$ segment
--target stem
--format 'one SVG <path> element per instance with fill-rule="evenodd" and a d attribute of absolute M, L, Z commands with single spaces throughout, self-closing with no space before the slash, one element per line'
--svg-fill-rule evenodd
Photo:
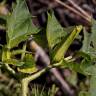
<path fill-rule="evenodd" d="M 22 50 L 15 50 L 11 52 L 11 55 L 16 55 L 24 53 L 33 54 L 35 54 L 33 52 L 25 51 L 21 49 Z"/>
<path fill-rule="evenodd" d="M 27 96 L 28 92 L 28 84 L 33 80 L 39 77 L 40 75 L 41 77 L 41 73 L 42 75 L 45 71 L 46 73 L 46 68 L 45 68 L 40 71 L 30 76 L 24 78 L 24 80 L 23 78 L 21 82 L 22 90 L 22 94 L 20 95 L 24 96 Z"/>
<path fill-rule="evenodd" d="M 22 79 L 21 83 L 22 89 L 22 94 L 20 95 L 24 96 L 27 96 L 28 92 L 28 81 L 27 83 L 26 79 Z"/>
<path fill-rule="evenodd" d="M 15 71 L 7 64 L 5 64 L 5 66 L 7 69 L 9 71 L 13 74 L 15 74 Z"/>
<path fill-rule="evenodd" d="M 6 62 L 5 66 L 7 69 L 9 71 L 13 74 L 15 74 L 15 72 Z M 5 57 L 2 59 L 6 60 L 5 59 L 10 59 L 11 55 L 10 57 L 11 54 L 9 49 L 7 49 L 6 56 L 6 58 Z"/>
<path fill-rule="evenodd" d="M 52 66 L 50 64 L 49 66 L 34 74 L 30 76 L 24 78 L 24 80 L 23 78 L 21 82 L 22 90 L 22 94 L 20 95 L 24 96 L 27 96 L 28 92 L 28 84 L 33 80 L 37 78 L 43 74 L 45 72 L 47 71 L 45 70 L 51 69 L 49 68 L 60 66 L 60 63 L 57 63 Z"/>
<path fill-rule="evenodd" d="M 56 63 L 51 65 L 51 64 L 45 68 L 34 74 L 30 76 L 24 78 L 24 80 L 23 78 L 21 82 L 22 90 L 22 94 L 20 95 L 24 96 L 27 96 L 28 94 L 28 84 L 33 80 L 39 77 L 40 76 L 49 69 L 56 67 L 60 67 L 58 66 L 62 65 L 62 61 L 58 63 Z"/>
<path fill-rule="evenodd" d="M 51 72 L 58 81 L 60 83 L 58 84 L 63 92 L 67 94 L 69 95 L 67 96 L 73 96 L 74 93 L 71 91 L 71 88 L 67 83 L 59 72 L 56 68 L 54 68 L 51 67 L 55 67 L 54 66 L 50 64 L 50 60 L 48 56 L 42 48 L 31 38 L 33 37 L 29 38 L 29 40 L 30 48 L 34 50 L 36 52 L 38 52 L 38 54 L 40 57 L 40 58 L 45 65 L 47 69 L 50 69 L 50 73 Z M 62 62 L 60 64 L 60 62 L 55 65 L 58 66 L 60 66 Z M 78 28 L 77 27 L 77 29 L 78 29 Z M 59 64 L 60 65 L 58 65 L 58 64 Z M 50 68 L 51 68 L 53 69 L 51 69 Z"/>

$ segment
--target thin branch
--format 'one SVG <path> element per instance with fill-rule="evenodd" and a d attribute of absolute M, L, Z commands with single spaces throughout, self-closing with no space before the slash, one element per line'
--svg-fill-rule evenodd
<path fill-rule="evenodd" d="M 58 62 L 60 63 L 56 63 L 51 65 L 51 64 L 46 67 L 45 68 L 41 70 L 36 73 L 35 73 L 30 76 L 26 77 L 23 79 L 22 78 L 21 84 L 22 88 L 22 92 L 21 95 L 23 96 L 27 96 L 28 92 L 28 84 L 33 80 L 34 80 L 40 76 L 44 73 L 49 70 L 51 70 L 52 74 L 54 70 L 55 70 L 56 73 L 55 74 L 55 78 L 56 76 L 58 79 L 58 76 L 56 74 L 60 74 L 58 72 L 56 69 L 56 67 L 58 67 L 62 66 L 62 61 Z M 69 93 L 69 96 L 73 96 L 72 90 L 73 91 L 72 89 L 70 94 L 70 90 L 70 88 L 69 88 L 67 83 L 64 81 L 63 82 L 61 77 L 60 76 L 62 75 L 59 75 L 59 80 L 60 82 L 61 80 L 61 84 L 64 84 L 61 86 L 65 86 L 64 87 L 63 91 L 64 89 L 68 91 L 69 90 L 70 95 Z M 51 69 L 55 69 L 53 70 Z M 69 58 L 69 57 L 68 56 L 68 58 Z"/>
<path fill-rule="evenodd" d="M 34 74 L 23 79 L 22 78 L 21 84 L 22 88 L 22 92 L 21 95 L 23 96 L 27 96 L 28 92 L 28 85 L 31 81 L 35 79 L 45 72 L 46 72 L 46 68 L 44 69 L 43 69 L 40 71 Z"/>
<path fill-rule="evenodd" d="M 69 96 L 72 96 L 74 94 L 73 91 L 64 79 L 56 68 L 52 68 L 51 70 L 50 68 L 50 72 L 55 76 L 55 78 L 59 81 L 60 85 L 58 85 L 62 87 L 62 91 L 67 94 L 69 94 Z M 48 56 L 45 52 L 35 41 L 31 39 L 29 43 L 30 44 L 30 48 L 34 50 L 38 53 L 38 55 L 42 61 L 46 66 L 46 67 L 50 65 L 50 60 Z"/>
<path fill-rule="evenodd" d="M 75 8 L 87 17 L 91 19 L 91 16 L 80 7 L 75 3 L 71 0 L 68 0 L 68 2 L 72 4 Z"/>
<path fill-rule="evenodd" d="M 5 66 L 7 69 L 9 71 L 13 74 L 17 73 L 8 65 L 10 64 L 5 64 Z"/>
<path fill-rule="evenodd" d="M 80 16 L 89 22 L 92 20 L 90 18 L 85 16 L 82 14 L 77 10 L 76 9 L 71 7 L 63 2 L 59 0 L 55 0 L 56 2 L 68 9 L 76 14 Z"/>

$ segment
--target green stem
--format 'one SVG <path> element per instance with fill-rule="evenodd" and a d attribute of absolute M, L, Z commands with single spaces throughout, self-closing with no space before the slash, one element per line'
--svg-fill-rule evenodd
<path fill-rule="evenodd" d="M 5 66 L 7 69 L 9 71 L 13 74 L 15 74 L 15 71 L 7 64 L 5 64 Z"/>
<path fill-rule="evenodd" d="M 2 58 L 5 59 L 3 60 L 10 59 L 11 55 L 10 50 L 8 48 L 6 52 L 6 57 Z M 9 72 L 10 71 L 12 74 L 15 74 L 15 71 L 9 66 L 10 65 L 6 63 L 5 66 Z"/>
<path fill-rule="evenodd" d="M 22 89 L 22 96 L 29 96 L 27 95 L 28 93 L 28 85 L 30 82 L 31 81 L 35 79 L 45 72 L 46 72 L 46 68 L 43 69 L 35 74 L 34 74 L 23 79 L 22 79 L 21 83 Z"/>
<path fill-rule="evenodd" d="M 36 73 L 30 76 L 24 78 L 24 80 L 23 78 L 21 82 L 22 90 L 22 96 L 29 96 L 27 95 L 28 93 L 28 84 L 33 80 L 37 78 L 43 74 L 45 72 L 47 71 L 45 70 L 51 69 L 49 68 L 60 66 L 60 63 L 58 63 L 54 64 L 52 65 L 54 66 L 50 65 L 47 67 Z"/>
<path fill-rule="evenodd" d="M 12 56 L 24 53 L 32 54 L 32 52 L 26 51 L 25 51 L 21 49 L 22 50 L 15 50 L 11 52 L 11 54 Z"/>
<path fill-rule="evenodd" d="M 24 78 L 24 80 L 23 78 L 21 82 L 22 90 L 22 96 L 29 96 L 27 95 L 28 93 L 28 84 L 33 80 L 37 78 L 47 71 L 48 70 L 52 68 L 62 66 L 62 60 L 58 63 L 56 63 L 51 65 L 51 64 L 45 68 L 30 76 Z"/>
<path fill-rule="evenodd" d="M 22 94 L 20 95 L 24 96 L 27 96 L 28 92 L 28 81 L 25 80 L 27 79 L 22 79 L 21 83 L 22 89 Z"/>

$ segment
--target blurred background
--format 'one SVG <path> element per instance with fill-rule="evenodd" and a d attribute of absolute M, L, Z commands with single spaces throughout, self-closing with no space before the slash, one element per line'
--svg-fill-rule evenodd
<path fill-rule="evenodd" d="M 80 24 L 84 26 L 90 32 L 91 21 L 93 18 L 96 19 L 96 0 L 26 0 L 27 5 L 30 12 L 35 18 L 31 21 L 35 24 L 34 25 L 41 27 L 41 28 L 46 27 L 47 21 L 47 13 L 51 11 L 50 10 L 54 11 L 55 16 L 58 21 L 61 25 L 62 27 L 66 27 L 78 25 Z M 61 89 L 63 88 L 58 87 L 58 81 L 56 81 L 54 77 L 50 72 L 47 72 L 29 84 L 30 94 L 27 96 L 66 96 L 62 91 Z M 15 77 L 11 74 L 6 72 L 6 69 L 2 68 L 0 70 L 0 96 L 21 96 L 20 93 L 21 87 L 20 82 L 17 77 Z M 84 75 L 78 73 L 77 75 L 75 72 L 68 69 L 58 69 L 60 73 L 69 84 L 72 88 L 76 92 L 74 96 L 81 96 L 81 95 L 76 95 L 78 94 L 78 93 L 81 89 L 88 90 L 88 83 L 89 83 L 88 79 L 86 79 Z M 5 15 L 9 12 L 13 10 L 12 9 L 13 4 L 17 1 L 13 0 L 0 0 L 0 16 Z M 4 26 L 1 26 L 1 24 L 4 25 L 6 21 L 0 19 L 0 44 L 6 44 L 6 39 L 5 41 L 6 35 L 6 34 Z M 69 50 L 66 56 L 69 54 L 73 54 L 73 52 L 80 49 L 82 45 L 82 42 L 76 41 L 74 41 Z M 37 60 L 37 66 L 38 64 L 40 68 L 43 63 L 39 60 Z M 47 54 L 48 52 L 46 47 L 45 45 L 45 50 Z M 83 35 L 82 32 L 79 34 Z M 79 61 L 81 59 L 78 59 L 78 63 Z M 84 96 L 86 95 L 82 95 L 82 96 Z M 82 37 L 81 39 L 83 39 Z"/>

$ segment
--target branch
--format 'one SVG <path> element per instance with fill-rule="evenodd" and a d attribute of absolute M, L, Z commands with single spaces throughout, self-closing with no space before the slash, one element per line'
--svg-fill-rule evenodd
<path fill-rule="evenodd" d="M 71 0 L 68 0 L 68 2 L 72 4 L 75 8 L 87 17 L 91 19 L 91 16 L 80 7 L 75 3 Z"/>
<path fill-rule="evenodd" d="M 88 16 L 85 15 L 85 11 L 83 10 L 83 12 L 84 14 L 81 14 L 79 11 L 81 11 L 81 9 L 80 8 L 78 8 L 79 9 L 79 11 L 74 8 L 70 7 L 69 5 L 66 4 L 67 4 L 59 0 L 55 0 L 59 4 L 70 10 L 69 10 L 82 17 L 82 18 L 84 18 L 86 21 L 91 22 L 91 17 L 89 17 L 89 15 Z M 74 5 L 77 8 L 77 6 L 76 5 Z M 72 4 L 73 4 L 73 1 Z M 85 15 L 85 16 L 84 16 Z"/>
<path fill-rule="evenodd" d="M 52 68 L 51 70 L 50 68 L 50 71 L 55 77 L 59 82 L 61 84 L 59 85 L 62 89 L 62 91 L 70 96 L 73 96 L 74 92 L 73 91 L 64 79 L 56 68 Z M 31 50 L 35 50 L 36 53 L 38 53 L 38 55 L 42 61 L 43 62 L 45 62 L 43 63 L 47 66 L 46 67 L 50 65 L 50 60 L 48 56 L 40 46 L 33 40 L 31 39 L 33 38 L 29 38 L 29 42 Z"/>
<path fill-rule="evenodd" d="M 33 80 L 40 76 L 42 75 L 40 74 L 44 74 L 42 73 L 46 72 L 46 68 L 44 69 L 43 69 L 40 71 L 34 74 L 23 79 L 22 79 L 21 83 L 22 89 L 22 94 L 20 95 L 24 96 L 27 96 L 28 92 L 28 84 Z"/>

